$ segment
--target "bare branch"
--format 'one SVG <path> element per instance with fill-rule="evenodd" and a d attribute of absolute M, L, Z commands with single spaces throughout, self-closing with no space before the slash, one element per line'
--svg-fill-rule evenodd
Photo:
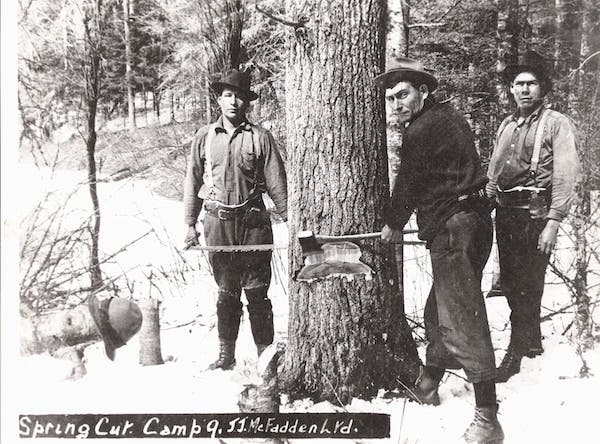
<path fill-rule="evenodd" d="M 586 63 L 596 56 L 600 55 L 600 51 L 596 51 L 598 52 L 593 53 L 582 62 L 579 67 L 572 71 L 572 72 L 567 76 L 571 78 L 572 77 L 583 68 Z"/>
<path fill-rule="evenodd" d="M 284 25 L 293 27 L 296 30 L 305 26 L 308 21 L 307 19 L 302 19 L 299 21 L 295 22 L 288 19 L 276 16 L 259 7 L 258 5 L 255 5 L 256 10 L 271 19 L 275 21 Z"/>

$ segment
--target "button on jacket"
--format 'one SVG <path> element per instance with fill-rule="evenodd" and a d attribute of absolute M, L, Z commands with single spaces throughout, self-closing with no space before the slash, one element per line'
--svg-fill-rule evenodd
<path fill-rule="evenodd" d="M 502 190 L 507 190 L 516 186 L 527 186 L 545 188 L 551 190 L 551 202 L 547 218 L 561 221 L 566 216 L 575 195 L 575 185 L 580 175 L 580 165 L 577 153 L 577 138 L 574 126 L 568 117 L 554 110 L 549 110 L 542 138 L 539 163 L 535 177 L 529 173 L 536 130 L 544 106 L 540 106 L 519 125 L 518 120 L 518 112 L 506 118 L 501 127 L 503 128 L 497 138 L 496 146 L 492 155 L 488 171 L 489 182 L 486 188 L 487 195 L 492 196 L 498 192 L 498 187 Z"/>
<path fill-rule="evenodd" d="M 385 212 L 385 221 L 391 228 L 402 229 L 416 207 L 419 230 L 419 239 L 432 240 L 439 228 L 454 214 L 462 209 L 457 197 L 482 189 L 487 182 L 487 178 L 481 166 L 479 156 L 476 150 L 472 132 L 465 118 L 449 103 L 437 103 L 431 98 L 427 98 L 423 110 L 411 121 L 404 134 L 402 143 L 401 162 L 390 205 Z"/>
<path fill-rule="evenodd" d="M 230 137 L 223 125 L 221 116 L 214 126 L 208 125 L 201 128 L 192 139 L 191 150 L 184 187 L 185 222 L 188 226 L 195 224 L 204 199 L 214 200 L 227 205 L 238 205 L 248 199 L 256 181 L 259 185 L 257 192 L 267 192 L 273 201 L 277 212 L 283 219 L 287 221 L 287 188 L 286 175 L 283 162 L 270 132 L 246 121 L 239 126 Z M 206 160 L 205 145 L 207 133 L 214 128 L 210 153 L 214 186 L 210 189 L 206 182 L 205 164 Z M 258 146 L 254 146 L 254 140 L 258 141 Z"/>

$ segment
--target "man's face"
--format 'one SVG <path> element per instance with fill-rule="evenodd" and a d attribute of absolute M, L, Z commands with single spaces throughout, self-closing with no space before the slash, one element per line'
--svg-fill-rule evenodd
<path fill-rule="evenodd" d="M 532 72 L 522 72 L 517 75 L 511 85 L 510 90 L 520 111 L 527 113 L 532 111 L 539 106 L 542 99 L 542 88 L 539 80 Z"/>
<path fill-rule="evenodd" d="M 386 88 L 385 96 L 388 109 L 399 123 L 404 123 L 412 119 L 416 114 L 422 110 L 424 102 L 428 95 L 428 87 L 423 84 L 416 88 L 409 82 L 405 81 L 400 81 L 390 88 Z"/>
<path fill-rule="evenodd" d="M 249 101 L 247 95 L 237 90 L 228 88 L 224 88 L 217 100 L 218 103 L 224 116 L 234 123 L 239 123 L 245 116 L 245 114 L 249 105 Z"/>

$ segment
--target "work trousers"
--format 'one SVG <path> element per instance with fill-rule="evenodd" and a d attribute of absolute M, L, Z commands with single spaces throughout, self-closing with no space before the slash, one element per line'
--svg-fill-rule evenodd
<path fill-rule="evenodd" d="M 511 333 L 510 346 L 516 353 L 524 355 L 533 354 L 538 354 L 542 352 L 540 321 L 541 302 L 544 286 L 544 278 L 550 255 L 542 253 L 537 249 L 538 239 L 546 223 L 546 219 L 531 219 L 528 209 L 498 207 L 496 217 L 496 229 L 502 287 L 510 308 Z"/>
<path fill-rule="evenodd" d="M 248 311 L 255 344 L 271 344 L 273 340 L 273 320 L 272 305 L 267 295 L 271 277 L 271 251 L 251 251 L 247 252 L 209 252 L 209 259 L 215 280 L 219 288 L 217 304 L 217 323 L 219 338 L 223 340 L 237 340 L 241 314 L 242 314 L 241 291 L 244 290 L 248 304 Z M 248 245 L 269 244 L 273 242 L 272 228 L 267 216 L 264 222 L 258 226 L 249 227 L 245 225 L 242 216 L 224 220 L 207 213 L 204 222 L 204 232 L 207 245 Z"/>
<path fill-rule="evenodd" d="M 490 253 L 493 235 L 491 219 L 487 211 L 467 209 L 455 214 L 447 220 L 431 242 L 430 251 L 433 275 L 433 285 L 426 304 L 424 313 L 426 333 L 429 342 L 426 353 L 426 365 L 442 368 L 462 368 L 470 382 L 475 383 L 495 379 L 495 361 L 484 300 L 481 290 L 482 272 Z"/>

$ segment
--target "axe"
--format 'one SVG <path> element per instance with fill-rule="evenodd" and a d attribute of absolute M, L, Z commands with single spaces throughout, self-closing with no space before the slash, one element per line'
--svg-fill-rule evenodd
<path fill-rule="evenodd" d="M 355 241 L 359 240 L 376 239 L 381 237 L 381 232 L 375 232 L 358 234 L 344 235 L 319 235 L 310 230 L 305 230 L 298 233 L 297 237 L 301 247 L 303 256 L 307 256 L 313 253 L 322 251 L 321 244 L 331 242 Z M 426 242 L 418 241 L 404 241 L 404 245 L 418 245 L 423 244 Z M 409 234 L 416 233 L 419 231 L 411 228 L 403 231 L 404 234 Z"/>

